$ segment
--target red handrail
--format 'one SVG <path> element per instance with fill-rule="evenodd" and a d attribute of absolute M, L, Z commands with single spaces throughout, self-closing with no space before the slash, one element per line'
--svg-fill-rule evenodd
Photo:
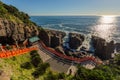
<path fill-rule="evenodd" d="M 88 56 L 81 58 L 77 58 L 69 56 L 64 55 L 56 51 L 51 49 L 46 46 L 45 45 L 42 41 L 40 43 L 43 48 L 52 53 L 60 57 L 68 60 L 73 61 L 80 63 L 85 61 L 89 61 L 90 60 L 98 64 L 100 64 L 97 60 L 96 62 L 96 58 L 91 56 L 86 57 Z"/>

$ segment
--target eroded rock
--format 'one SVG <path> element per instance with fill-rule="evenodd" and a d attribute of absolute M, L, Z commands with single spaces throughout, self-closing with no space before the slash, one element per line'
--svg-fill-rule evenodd
<path fill-rule="evenodd" d="M 52 30 L 47 30 L 47 29 L 39 32 L 41 33 L 39 35 L 41 39 L 46 45 L 46 46 L 54 48 L 63 44 L 63 39 L 65 36 L 66 35 L 65 32 L 58 31 Z"/>
<path fill-rule="evenodd" d="M 79 34 L 75 33 L 69 33 L 69 45 L 71 49 L 76 49 L 81 46 L 85 38 L 84 35 Z"/>
<path fill-rule="evenodd" d="M 0 18 L 0 40 L 1 38 L 0 43 L 6 44 L 9 43 L 7 44 L 12 43 L 14 43 L 14 41 L 18 41 L 19 42 L 23 41 L 28 38 L 34 36 L 35 36 L 39 34 L 38 31 L 37 27 L 33 25 L 29 25 L 29 26 L 22 23 L 20 24 L 21 23 L 17 23 L 3 19 Z"/>
<path fill-rule="evenodd" d="M 92 35 L 93 45 L 95 49 L 95 55 L 102 59 L 106 60 L 111 58 L 112 56 L 111 57 L 112 53 L 114 53 L 115 46 L 114 41 L 108 42 L 104 41 L 106 40 L 99 37 L 93 36 Z"/>

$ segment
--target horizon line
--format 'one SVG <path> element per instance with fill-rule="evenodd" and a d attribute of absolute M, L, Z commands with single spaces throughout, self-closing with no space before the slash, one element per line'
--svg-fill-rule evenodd
<path fill-rule="evenodd" d="M 120 15 L 116 15 L 112 14 L 114 15 L 109 15 L 105 14 L 101 15 L 91 14 L 86 14 L 74 15 L 71 14 L 69 15 L 70 14 L 66 15 L 67 14 L 63 15 L 59 14 L 55 15 L 48 15 L 36 14 L 30 14 L 30 16 L 120 16 Z"/>

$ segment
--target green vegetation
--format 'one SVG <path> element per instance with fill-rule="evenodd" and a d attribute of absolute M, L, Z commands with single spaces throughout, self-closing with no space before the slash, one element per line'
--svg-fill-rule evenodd
<path fill-rule="evenodd" d="M 38 78 L 38 80 L 57 80 L 61 79 L 66 80 L 120 80 L 120 54 L 116 55 L 116 57 L 112 60 L 110 61 L 111 63 L 107 65 L 100 65 L 93 69 L 94 70 L 85 69 L 84 67 L 78 66 L 78 70 L 75 76 L 67 75 L 63 73 L 56 73 L 51 71 L 50 69 L 50 65 L 47 63 L 43 63 L 43 62 L 40 57 L 37 51 L 31 51 L 30 54 L 25 54 L 10 58 L 2 59 L 0 57 L 0 70 L 2 70 L 9 76 L 11 80 L 36 80 L 34 79 Z M 0 18 L 6 19 L 14 22 L 21 23 L 25 23 L 27 25 L 37 25 L 28 19 L 31 18 L 27 15 L 29 14 L 24 13 L 20 11 L 15 7 L 11 5 L 7 5 L 3 3 L 0 0 Z M 43 41 L 43 42 L 47 42 L 42 38 L 46 37 L 47 35 L 47 33 L 42 28 L 38 28 L 41 34 L 39 37 L 44 40 Z M 11 49 L 12 48 L 8 46 L 7 49 Z"/>
<path fill-rule="evenodd" d="M 0 58 L 0 70 L 2 70 L 6 73 L 4 74 L 8 74 L 8 75 L 11 79 L 12 80 L 34 80 L 34 78 L 35 77 L 31 76 L 31 73 L 36 69 L 33 68 L 29 69 L 29 70 L 21 68 L 21 64 L 26 63 L 24 62 L 29 62 L 30 60 L 30 55 L 28 54 L 22 54 L 24 55 L 19 55 L 15 57 L 7 58 L 4 59 Z"/>
<path fill-rule="evenodd" d="M 10 79 L 13 80 L 35 80 L 37 78 L 39 80 L 57 80 L 62 79 L 71 80 L 71 76 L 69 76 L 63 73 L 56 73 L 51 71 L 50 69 L 50 65 L 47 63 L 43 63 L 40 57 L 38 58 L 39 55 L 38 55 L 37 51 L 32 51 L 28 54 L 25 54 L 14 57 L 4 59 L 0 59 L 0 70 L 2 70 L 6 73 L 4 74 L 8 74 Z M 30 62 L 33 60 L 31 59 L 35 59 L 32 57 L 37 57 L 36 61 L 37 59 L 41 60 L 37 62 L 38 66 L 35 66 L 34 63 Z"/>
<path fill-rule="evenodd" d="M 114 77 L 110 69 L 110 67 L 106 66 L 101 66 L 103 67 L 96 68 L 92 70 L 86 69 L 82 67 L 79 66 L 78 69 L 77 73 L 75 77 L 72 79 L 79 80 L 113 80 L 114 78 Z"/>
<path fill-rule="evenodd" d="M 28 25 L 33 25 L 31 24 L 37 25 L 29 20 L 30 16 L 29 18 L 28 14 L 25 13 L 20 11 L 15 7 L 11 5 L 7 5 L 3 3 L 0 1 L 0 18 L 6 19 L 14 22 L 21 23 L 26 23 Z"/>
<path fill-rule="evenodd" d="M 73 78 L 73 80 L 120 80 L 120 54 L 116 55 L 116 56 L 112 61 L 111 59 L 110 64 L 106 65 L 100 65 L 93 69 L 94 70 L 85 69 L 84 67 L 78 66 L 78 70 L 77 73 Z"/>
<path fill-rule="evenodd" d="M 47 63 L 43 63 L 43 62 L 39 56 L 40 55 L 36 52 L 38 51 L 31 51 L 30 54 L 26 54 L 17 56 L 15 57 L 4 59 L 0 59 L 0 70 L 2 70 L 7 74 L 9 74 L 9 76 L 11 79 L 12 80 L 35 80 L 37 78 L 39 80 L 57 80 L 61 79 L 66 80 L 120 80 L 120 68 L 119 63 L 120 59 L 120 55 L 116 55 L 115 59 L 114 59 L 111 61 L 112 63 L 108 65 L 100 65 L 93 69 L 94 70 L 85 69 L 84 67 L 78 66 L 78 70 L 75 76 L 67 75 L 63 73 L 56 73 L 51 71 L 50 69 L 50 65 Z M 37 64 L 34 64 L 35 63 Z"/>
<path fill-rule="evenodd" d="M 41 63 L 43 64 L 39 64 L 39 65 L 36 69 L 32 74 L 35 78 L 37 78 L 45 73 L 46 69 L 50 66 L 49 65 L 48 63 Z"/>
<path fill-rule="evenodd" d="M 21 68 L 27 69 L 31 69 L 32 67 L 30 62 L 26 62 L 21 64 Z"/>
<path fill-rule="evenodd" d="M 49 67 L 51 66 L 47 63 L 43 63 L 43 62 L 39 56 L 37 52 L 38 51 L 33 50 L 35 51 L 31 51 L 30 56 L 31 54 L 31 63 L 33 66 L 35 70 L 34 71 L 33 73 L 32 71 L 32 76 L 35 78 L 37 78 L 41 80 L 41 79 L 44 80 L 56 80 L 63 79 L 70 80 L 66 78 L 70 78 L 70 76 L 65 75 L 67 74 L 61 73 L 56 73 L 51 71 Z"/>

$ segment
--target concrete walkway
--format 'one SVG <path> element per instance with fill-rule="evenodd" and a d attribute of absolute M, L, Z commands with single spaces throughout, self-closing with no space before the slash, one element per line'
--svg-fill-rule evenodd
<path fill-rule="evenodd" d="M 59 57 L 52 53 L 43 48 L 42 45 L 39 44 L 35 45 L 35 46 L 39 48 L 38 52 L 40 56 L 44 63 L 45 62 L 46 62 L 50 64 L 50 67 L 52 71 L 59 72 L 63 72 L 67 74 L 70 74 L 70 72 L 73 76 L 75 74 L 77 70 L 76 66 L 69 62 L 66 62 Z M 95 65 L 93 61 L 85 61 L 81 63 L 82 66 L 88 69 L 92 69 L 95 68 Z"/>
<path fill-rule="evenodd" d="M 76 66 L 75 66 L 71 64 L 67 64 L 62 61 L 59 60 L 55 58 L 50 55 L 49 54 L 49 53 L 43 50 L 40 46 L 41 45 L 34 45 L 40 48 L 39 49 L 38 52 L 40 56 L 44 63 L 45 62 L 46 62 L 50 64 L 50 67 L 52 71 L 57 72 L 63 72 L 67 74 L 69 74 L 69 70 L 71 69 L 72 73 L 70 74 L 74 75 L 75 74 L 77 70 Z"/>

